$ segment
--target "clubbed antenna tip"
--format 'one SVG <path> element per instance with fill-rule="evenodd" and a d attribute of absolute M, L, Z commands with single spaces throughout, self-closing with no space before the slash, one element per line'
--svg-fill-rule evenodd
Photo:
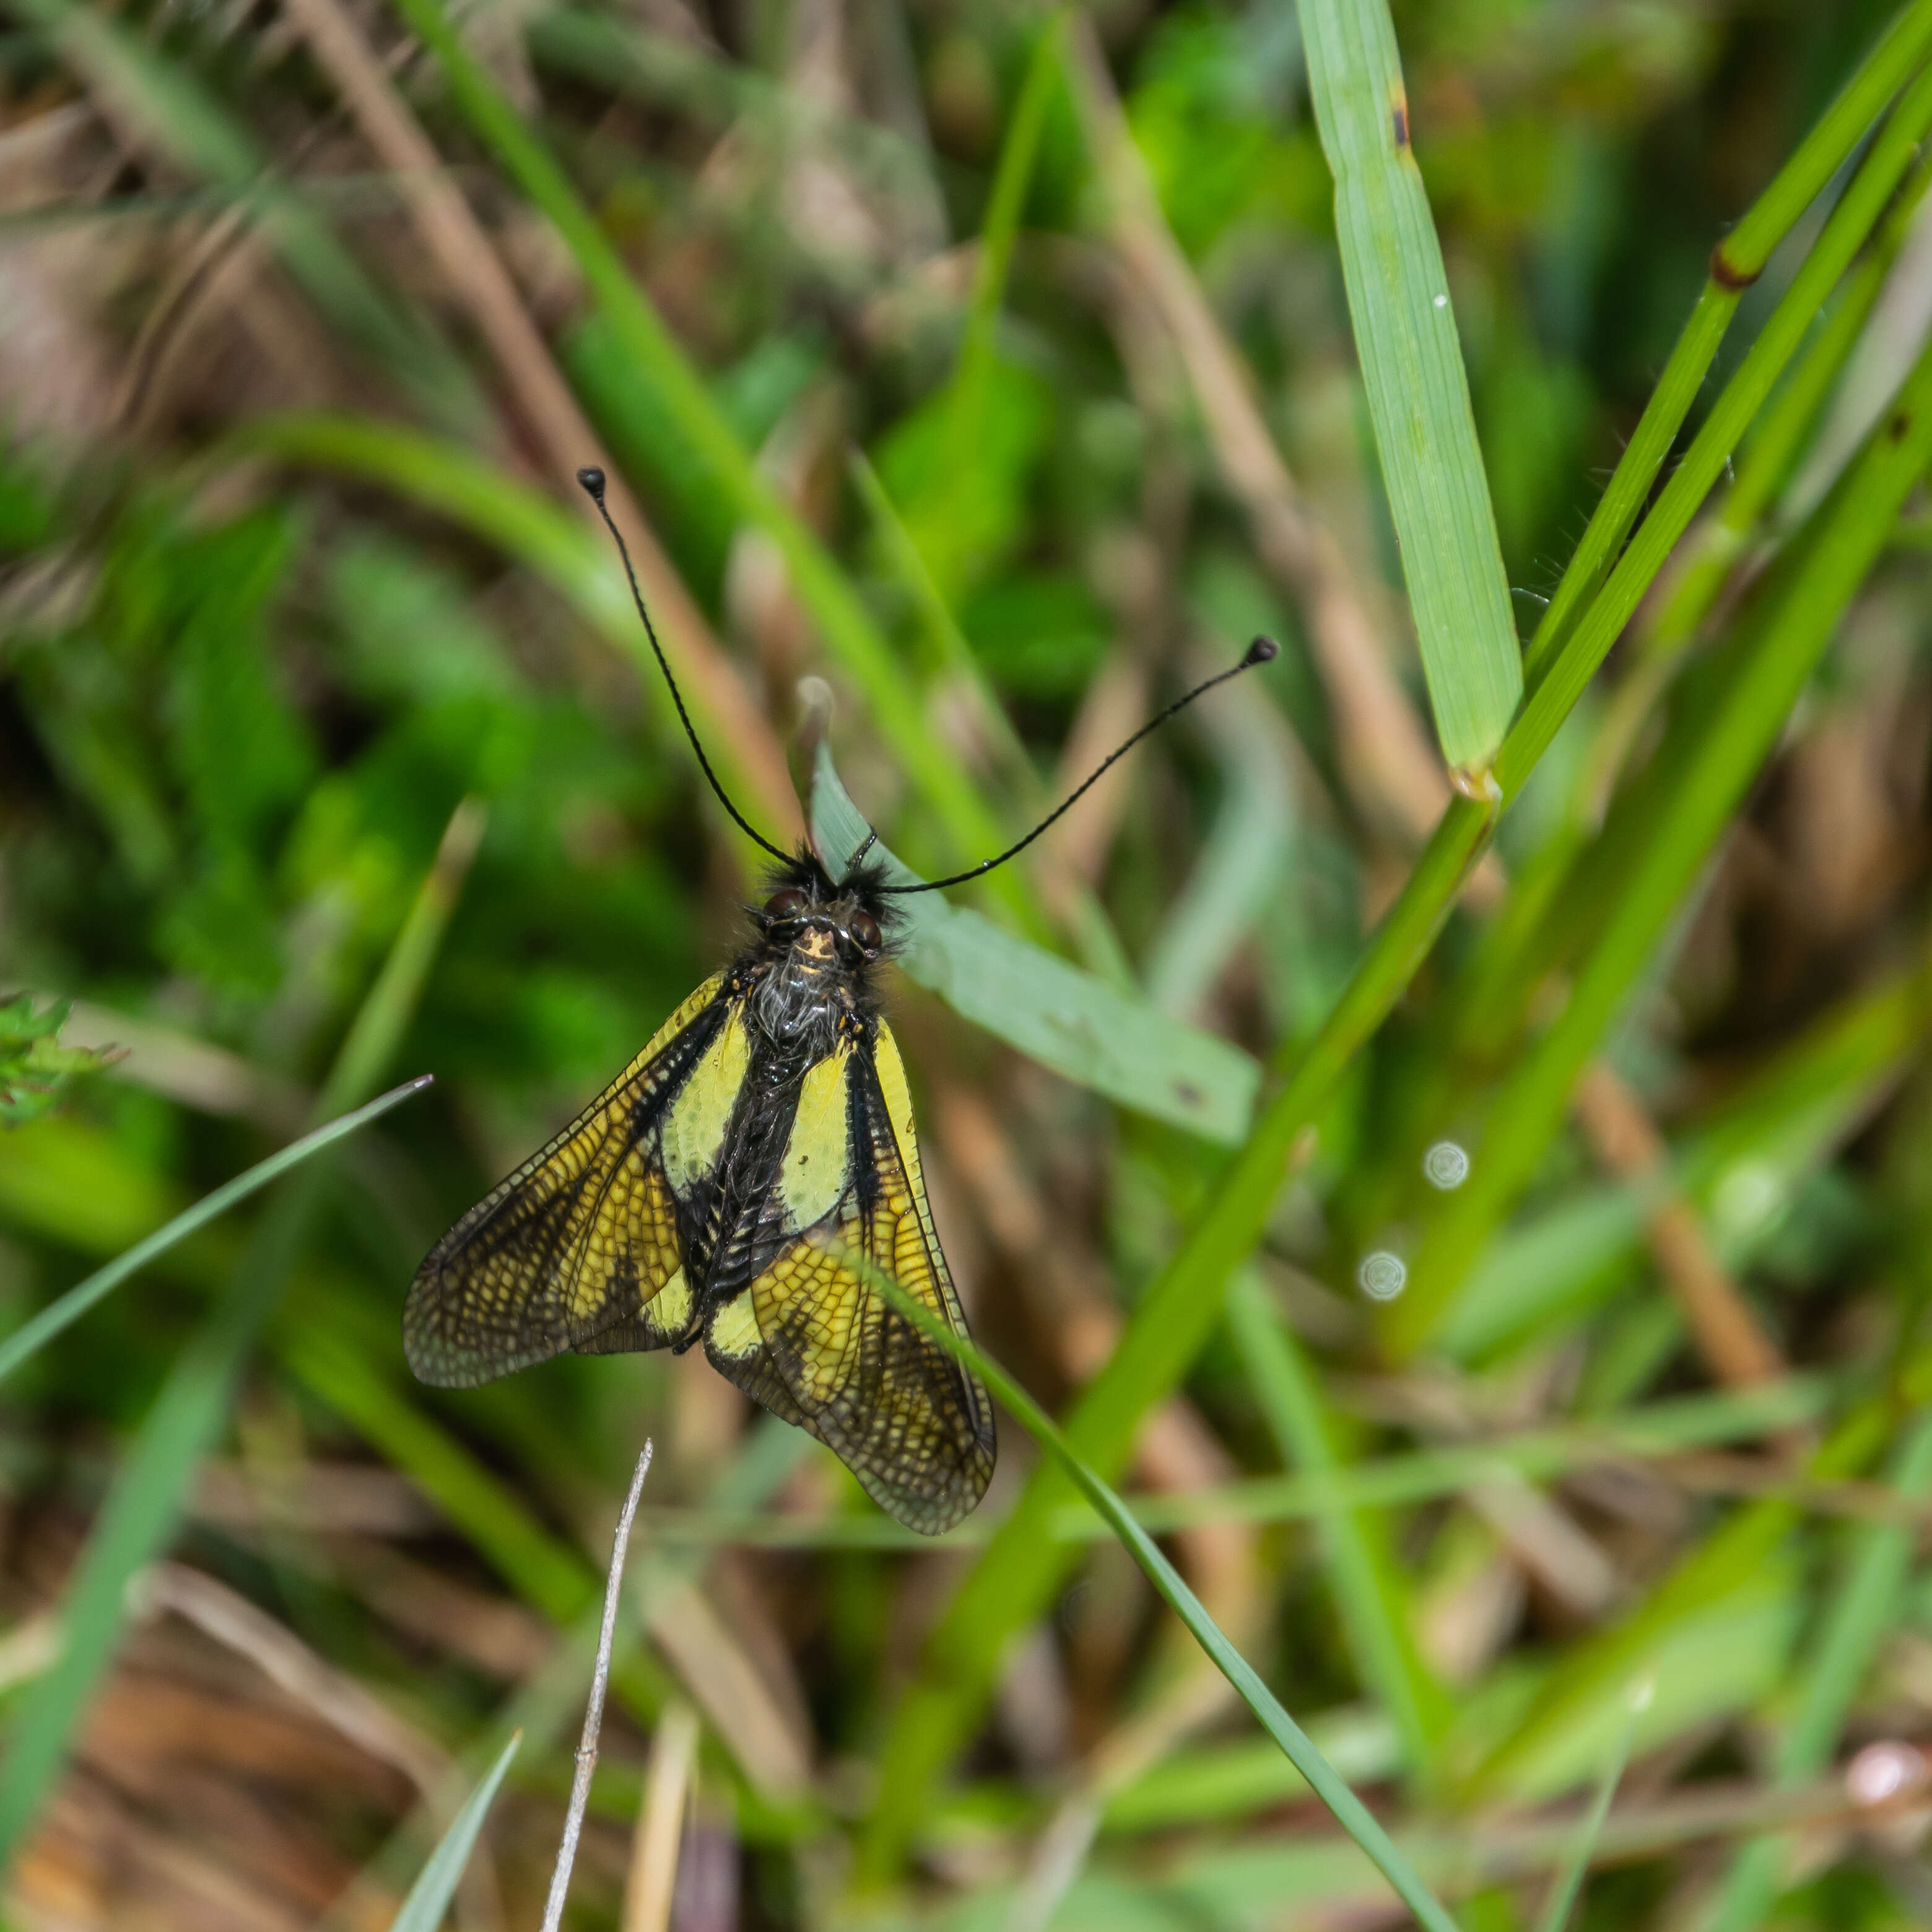
<path fill-rule="evenodd" d="M 1264 635 L 1257 635 L 1251 642 L 1241 662 L 1244 668 L 1273 661 L 1279 656 L 1280 646 L 1274 640 Z M 601 475 L 598 479 L 601 488 Z M 582 472 L 586 476 L 593 472 Z"/>
<path fill-rule="evenodd" d="M 601 466 L 586 466 L 577 471 L 577 480 L 592 500 L 602 520 L 616 545 L 635 608 L 685 732 L 706 780 L 728 814 L 743 832 L 770 854 L 784 862 L 789 856 L 752 826 L 730 799 L 712 769 L 690 718 L 646 608 L 627 546 L 610 514 L 605 497 L 606 476 Z"/>

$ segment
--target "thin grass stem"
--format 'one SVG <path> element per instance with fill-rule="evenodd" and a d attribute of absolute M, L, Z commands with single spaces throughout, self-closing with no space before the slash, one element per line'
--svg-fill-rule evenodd
<path fill-rule="evenodd" d="M 615 1531 L 590 1694 L 580 1739 L 575 1754 L 572 1786 L 542 1922 L 543 1932 L 559 1932 L 598 1758 L 603 1712 L 609 1681 L 627 1547 L 641 1493 L 652 1460 L 653 1443 L 647 1438 L 638 1458 Z"/>

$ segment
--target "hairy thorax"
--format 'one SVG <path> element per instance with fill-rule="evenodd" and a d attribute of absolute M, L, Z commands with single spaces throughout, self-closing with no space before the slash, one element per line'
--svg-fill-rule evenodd
<path fill-rule="evenodd" d="M 814 1058 L 831 1051 L 842 1022 L 854 1012 L 854 976 L 851 968 L 840 959 L 833 935 L 823 929 L 807 928 L 790 945 L 771 948 L 760 963 L 758 976 L 748 1001 L 748 1013 L 754 1024 L 779 1049 Z"/>

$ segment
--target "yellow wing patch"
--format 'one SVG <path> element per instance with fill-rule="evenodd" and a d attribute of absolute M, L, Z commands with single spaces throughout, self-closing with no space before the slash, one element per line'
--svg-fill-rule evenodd
<path fill-rule="evenodd" d="M 842 1185 L 826 1209 L 766 1266 L 749 1289 L 759 1348 L 746 1350 L 741 1324 L 715 1319 L 706 1336 L 712 1363 L 757 1399 L 794 1417 L 839 1455 L 880 1507 L 913 1528 L 934 1535 L 952 1526 L 979 1502 L 990 1479 L 995 1450 L 991 1406 L 983 1388 L 874 1292 L 850 1258 L 855 1252 L 889 1274 L 962 1334 L 965 1324 L 926 1204 L 902 1064 L 887 1029 L 879 1025 L 874 1053 L 854 1049 L 836 1080 L 838 1119 L 848 1123 L 846 1082 L 860 1083 L 856 1124 L 845 1126 Z M 821 1119 L 808 1130 L 814 1143 L 826 1130 Z M 802 1096 L 794 1138 L 807 1126 Z M 832 1082 L 820 1099 L 829 1120 Z"/>
<path fill-rule="evenodd" d="M 692 1304 L 692 1294 L 682 1266 L 670 1276 L 649 1305 L 649 1313 L 658 1328 L 670 1338 L 680 1337 L 688 1325 Z"/>
<path fill-rule="evenodd" d="M 715 1039 L 691 1071 L 667 1111 L 662 1130 L 662 1161 L 666 1179 L 674 1194 L 683 1195 L 714 1169 L 723 1149 L 736 1100 L 750 1061 L 750 1040 L 740 1009 L 734 1006 Z"/>
<path fill-rule="evenodd" d="M 705 1025 L 719 998 L 724 976 L 714 976 L 684 1002 L 622 1075 L 578 1119 L 456 1224 L 430 1252 L 413 1280 L 404 1307 L 405 1354 L 419 1378 L 442 1386 L 470 1386 L 571 1348 L 590 1352 L 655 1347 L 679 1340 L 690 1318 L 690 1289 L 658 1313 L 653 1299 L 683 1276 L 674 1197 L 657 1150 L 662 1116 L 692 1075 L 692 1030 Z M 738 1018 L 735 1004 L 726 1012 L 720 1038 Z M 716 1039 L 699 1064 L 715 1057 Z"/>
<path fill-rule="evenodd" d="M 734 1358 L 749 1354 L 757 1349 L 761 1340 L 750 1292 L 746 1290 L 717 1310 L 710 1320 L 706 1340 L 710 1348 Z"/>
<path fill-rule="evenodd" d="M 814 1065 L 804 1078 L 778 1178 L 780 1200 L 792 1228 L 808 1228 L 827 1215 L 838 1202 L 848 1184 L 849 1126 L 847 1076 L 851 1049 L 842 1043 L 832 1054 Z"/>

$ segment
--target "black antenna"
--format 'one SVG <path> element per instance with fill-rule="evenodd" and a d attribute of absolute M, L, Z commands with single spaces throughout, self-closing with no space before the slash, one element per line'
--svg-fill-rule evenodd
<path fill-rule="evenodd" d="M 790 856 L 758 832 L 744 817 L 726 793 L 711 766 L 687 712 L 677 686 L 660 644 L 642 596 L 627 547 L 608 510 L 605 500 L 606 477 L 601 467 L 588 466 L 578 470 L 576 479 L 590 496 L 618 547 L 637 610 L 670 692 L 681 722 L 705 778 L 730 818 L 755 843 L 782 862 L 790 862 Z"/>
<path fill-rule="evenodd" d="M 1081 784 L 1021 840 L 999 855 L 966 871 L 940 879 L 908 886 L 886 886 L 878 889 L 884 893 L 904 895 L 952 886 L 976 878 L 1010 860 L 1036 839 L 1088 791 L 1110 767 L 1141 741 L 1210 690 L 1255 666 L 1274 659 L 1280 649 L 1273 640 L 1257 635 L 1236 665 L 1201 682 L 1152 718 L 1108 756 Z"/>

